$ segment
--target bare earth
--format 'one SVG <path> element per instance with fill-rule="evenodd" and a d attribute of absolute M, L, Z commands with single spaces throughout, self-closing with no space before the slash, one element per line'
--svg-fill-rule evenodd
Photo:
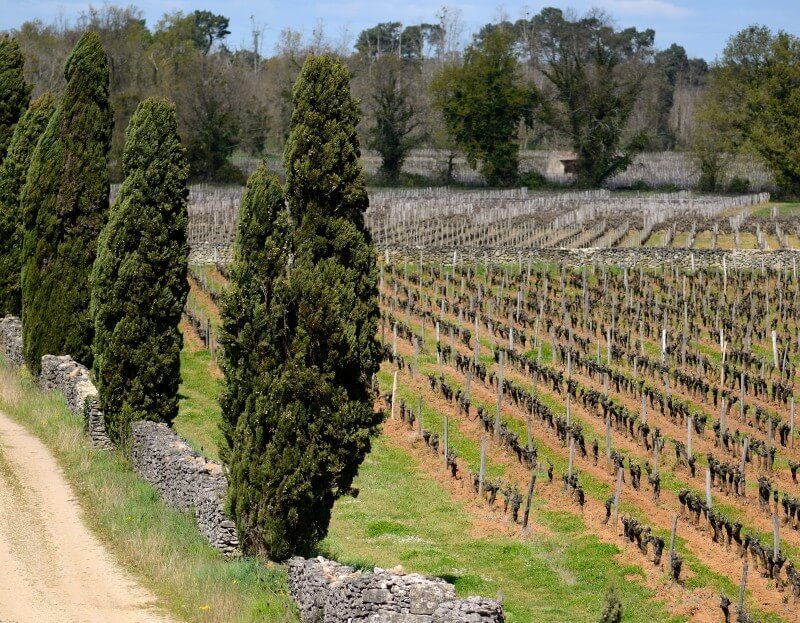
<path fill-rule="evenodd" d="M 78 503 L 60 468 L 43 443 L 0 412 L 0 623 L 173 623 L 173 619 L 158 612 L 155 607 L 155 597 L 132 579 L 85 526 Z"/>

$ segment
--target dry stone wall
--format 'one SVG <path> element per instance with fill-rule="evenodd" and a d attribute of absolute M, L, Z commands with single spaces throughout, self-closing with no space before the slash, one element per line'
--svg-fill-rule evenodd
<path fill-rule="evenodd" d="M 288 562 L 288 578 L 290 593 L 298 606 L 303 623 L 502 623 L 505 619 L 502 607 L 497 601 L 478 597 L 458 599 L 453 586 L 443 580 L 398 571 L 392 572 L 377 568 L 371 573 L 363 573 L 352 568 L 321 557 L 310 559 L 295 557 Z"/>
<path fill-rule="evenodd" d="M 155 487 L 163 499 L 172 506 L 187 512 L 194 512 L 198 528 L 215 548 L 228 557 L 240 554 L 239 543 L 234 523 L 224 515 L 223 505 L 227 484 L 226 478 L 221 465 L 202 456 L 191 448 L 188 443 L 176 435 L 166 424 L 147 421 L 133 423 L 133 444 L 131 458 L 134 469 L 138 475 Z"/>
<path fill-rule="evenodd" d="M 562 263 L 568 266 L 596 265 L 655 268 L 671 265 L 681 268 L 712 269 L 721 269 L 724 261 L 730 269 L 759 270 L 763 267 L 777 269 L 793 269 L 800 264 L 800 251 L 788 249 L 771 250 L 739 249 L 741 250 L 631 247 L 566 249 L 556 248 L 527 249 L 507 248 L 471 248 L 403 247 L 382 249 L 381 253 L 388 253 L 391 257 L 419 261 L 421 251 L 425 261 L 452 263 L 455 252 L 458 262 L 481 263 L 487 261 L 497 263 L 525 262 L 540 263 Z M 190 263 L 229 263 L 232 251 L 231 244 L 218 243 L 193 246 L 190 253 Z"/>
<path fill-rule="evenodd" d="M 18 367 L 23 364 L 22 349 L 22 325 L 20 320 L 13 316 L 6 316 L 0 320 L 0 349 L 3 353 L 7 361 L 14 367 Z"/>
<path fill-rule="evenodd" d="M 451 264 L 455 258 L 457 262 L 474 263 L 494 262 L 499 263 L 527 262 L 538 263 L 559 263 L 569 266 L 600 265 L 628 267 L 659 268 L 672 265 L 681 268 L 701 268 L 721 269 L 724 262 L 728 269 L 760 270 L 761 268 L 794 269 L 800 265 L 800 251 L 786 249 L 765 251 L 759 250 L 728 250 L 665 248 L 600 248 L 566 249 L 547 248 L 522 250 L 513 248 L 424 248 L 408 247 L 383 250 L 391 258 L 418 262 L 422 251 L 424 261 Z"/>
<path fill-rule="evenodd" d="M 68 356 L 44 355 L 42 359 L 42 367 L 39 382 L 41 387 L 46 390 L 57 390 L 63 394 L 70 410 L 73 414 L 84 419 L 85 429 L 94 447 L 109 448 L 113 446 L 106 430 L 103 414 L 99 404 L 97 391 L 90 378 L 88 369 Z"/>

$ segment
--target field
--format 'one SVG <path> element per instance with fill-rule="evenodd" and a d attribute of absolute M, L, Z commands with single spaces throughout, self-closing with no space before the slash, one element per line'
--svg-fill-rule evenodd
<path fill-rule="evenodd" d="M 800 226 L 797 204 L 769 204 L 769 194 L 757 194 L 737 196 L 697 195 L 688 192 L 666 193 L 612 193 L 606 190 L 578 192 L 531 192 L 521 189 L 506 191 L 437 189 L 378 190 L 371 194 L 371 206 L 365 217 L 377 243 L 381 248 L 436 247 L 463 249 L 603 248 L 748 249 L 774 250 L 800 248 Z M 236 213 L 241 194 L 241 189 L 196 188 L 191 192 L 189 241 L 195 249 L 209 248 L 208 261 L 225 261 L 235 235 Z"/>
<path fill-rule="evenodd" d="M 434 239 L 448 230 L 433 219 L 411 222 L 413 208 L 397 211 L 395 202 L 381 222 L 428 237 L 420 248 L 380 254 L 381 337 L 386 358 L 375 381 L 379 407 L 388 415 L 383 431 L 360 473 L 358 498 L 339 500 L 324 552 L 352 565 L 403 566 L 449 579 L 461 594 L 502 595 L 510 620 L 596 621 L 606 586 L 621 585 L 627 620 L 721 620 L 720 593 L 737 605 L 744 560 L 748 561 L 744 607 L 758 620 L 797 620 L 798 575 L 793 566 L 800 552 L 796 473 L 800 450 L 795 448 L 793 389 L 799 357 L 797 267 L 782 270 L 601 267 L 518 262 L 492 263 L 480 252 L 457 254 L 456 263 L 426 258 L 426 248 L 441 248 Z M 226 283 L 224 265 L 200 264 L 192 266 L 181 413 L 175 427 L 211 456 L 216 456 L 218 371 L 212 359 L 219 295 Z M 760 205 L 755 197 L 697 200 L 681 214 L 673 204 L 673 224 L 701 218 L 737 220 L 741 234 L 748 219 L 792 219 L 793 206 Z M 569 211 L 599 214 L 619 225 L 600 236 L 631 240 L 630 215 L 620 216 L 631 199 L 597 197 L 559 198 L 562 212 L 550 211 L 555 237 L 570 229 Z M 463 209 L 454 198 L 442 195 L 467 217 L 464 232 L 490 209 Z M 381 242 L 378 195 L 368 221 Z M 711 243 L 705 229 L 694 228 L 695 249 Z M 528 525 L 522 526 L 532 474 L 535 478 Z M 692 229 L 673 225 L 672 240 L 692 238 Z M 620 469 L 623 474 L 617 511 L 613 500 Z M 515 249 L 505 230 L 496 246 Z M 683 562 L 676 583 L 671 561 Z M 496 196 L 500 210 L 513 201 Z M 669 552 L 675 520 L 674 558 Z M 649 247 L 654 232 L 638 242 Z M 540 235 L 532 225 L 526 235 Z"/>

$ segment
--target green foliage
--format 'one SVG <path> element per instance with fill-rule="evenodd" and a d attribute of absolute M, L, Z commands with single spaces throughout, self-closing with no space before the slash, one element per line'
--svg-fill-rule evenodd
<path fill-rule="evenodd" d="M 215 40 L 223 40 L 230 32 L 228 29 L 229 23 L 229 19 L 222 15 L 214 14 L 206 10 L 195 10 L 191 17 L 193 20 L 193 27 L 192 38 L 195 45 L 202 51 L 204 55 L 208 54 Z"/>
<path fill-rule="evenodd" d="M 328 55 L 307 58 L 295 87 L 291 133 L 285 150 L 288 214 L 283 209 L 275 180 L 262 171 L 251 181 L 241 219 L 233 289 L 224 305 L 226 389 L 223 402 L 226 435 L 231 446 L 226 455 L 230 471 L 230 503 L 246 551 L 281 560 L 294 553 L 309 553 L 326 534 L 334 501 L 348 492 L 382 417 L 374 412 L 370 382 L 379 365 L 380 349 L 376 336 L 378 312 L 375 250 L 362 218 L 368 204 L 356 131 L 359 115 L 357 103 L 350 95 L 347 69 Z M 258 299 L 251 318 L 236 316 L 237 296 L 246 301 Z M 255 212 L 274 217 L 270 219 L 249 217 Z"/>
<path fill-rule="evenodd" d="M 0 39 L 0 164 L 6 156 L 15 126 L 22 115 L 29 105 L 30 99 L 31 86 L 26 83 L 23 72 L 24 58 L 17 41 L 7 35 L 3 35 Z"/>
<path fill-rule="evenodd" d="M 600 619 L 599 618 L 599 623 L 621 623 L 623 611 L 622 605 L 616 590 L 612 587 L 606 594 L 606 601 L 604 609 Z"/>
<path fill-rule="evenodd" d="M 20 205 L 20 195 L 25 182 L 33 151 L 53 111 L 53 98 L 49 93 L 32 102 L 16 126 L 8 150 L 7 156 L 0 166 L 0 316 L 7 314 L 20 315 L 22 306 L 20 278 L 24 232 L 23 221 Z"/>
<path fill-rule="evenodd" d="M 248 418 L 257 418 L 256 389 L 263 380 L 263 372 L 278 365 L 278 354 L 274 342 L 277 336 L 271 309 L 277 280 L 285 273 L 288 250 L 288 213 L 285 208 L 283 190 L 278 180 L 262 162 L 248 179 L 239 213 L 239 220 L 233 261 L 230 271 L 231 283 L 224 293 L 221 306 L 222 327 L 219 341 L 223 348 L 221 365 L 225 375 L 225 388 L 220 401 L 223 415 L 222 429 L 227 447 L 220 448 L 224 459 L 234 470 L 240 461 L 246 461 L 248 457 L 238 454 L 241 448 L 237 446 L 237 425 L 241 417 L 245 416 L 242 426 L 249 426 Z M 241 484 L 233 471 L 230 490 L 235 491 Z"/>
<path fill-rule="evenodd" d="M 481 172 L 491 186 L 507 186 L 518 181 L 518 128 L 522 119 L 530 123 L 533 110 L 539 99 L 538 91 L 532 86 L 520 87 L 520 67 L 515 52 L 513 35 L 508 29 L 496 28 L 466 49 L 463 65 L 451 65 L 442 70 L 434 79 L 432 86 L 435 104 L 442 114 L 448 130 L 457 145 L 465 154 L 470 165 L 474 168 L 481 161 Z"/>
<path fill-rule="evenodd" d="M 89 277 L 95 257 L 98 237 L 107 219 L 109 189 L 107 156 L 110 146 L 113 114 L 109 101 L 109 67 L 97 33 L 87 32 L 79 40 L 65 65 L 66 89 L 34 152 L 21 200 L 25 231 L 23 250 L 22 284 L 24 357 L 29 368 L 38 373 L 42 354 L 68 354 L 86 365 L 91 365 L 93 327 L 89 312 Z"/>
<path fill-rule="evenodd" d="M 91 312 L 95 330 L 94 351 L 94 373 L 109 435 L 115 442 L 124 444 L 128 438 L 130 422 L 146 419 L 171 423 L 177 414 L 177 392 L 180 381 L 180 354 L 183 339 L 178 326 L 188 291 L 187 272 L 188 246 L 186 237 L 188 192 L 185 150 L 178 135 L 175 108 L 169 102 L 150 98 L 139 105 L 129 124 L 123 162 L 125 178 L 98 243 L 97 257 L 92 274 Z"/>
<path fill-rule="evenodd" d="M 644 75 L 643 66 L 652 54 L 654 31 L 648 30 L 640 32 L 633 28 L 617 31 L 605 20 L 595 15 L 573 21 L 564 17 L 562 11 L 548 7 L 532 20 L 543 43 L 541 53 L 549 62 L 541 70 L 555 88 L 555 102 L 546 110 L 545 120 L 568 138 L 577 157 L 576 170 L 578 186 L 596 187 L 628 166 L 636 153 L 645 147 L 648 138 L 640 134 L 623 141 L 626 127 L 643 87 Z"/>
<path fill-rule="evenodd" d="M 419 145 L 425 137 L 420 131 L 420 112 L 413 99 L 412 89 L 421 77 L 419 66 L 390 55 L 377 60 L 373 68 L 376 78 L 375 90 L 372 97 L 374 108 L 375 125 L 369 131 L 368 140 L 370 148 L 376 150 L 382 157 L 380 173 L 389 183 L 396 183 L 401 172 L 403 163 L 410 150 Z"/>
<path fill-rule="evenodd" d="M 757 155 L 771 171 L 782 192 L 800 195 L 800 147 L 794 138 L 800 133 L 800 95 L 796 86 L 800 78 L 800 38 L 783 32 L 774 34 L 765 26 L 750 26 L 731 37 L 719 63 L 715 66 L 697 113 L 697 127 L 694 153 L 701 167 L 701 187 L 709 190 L 719 187 L 725 170 L 736 153 L 743 152 Z"/>

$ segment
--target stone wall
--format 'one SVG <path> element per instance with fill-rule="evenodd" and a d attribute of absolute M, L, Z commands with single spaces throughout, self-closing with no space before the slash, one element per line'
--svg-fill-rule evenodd
<path fill-rule="evenodd" d="M 298 606 L 303 623 L 338 623 L 342 622 L 387 623 L 502 623 L 505 619 L 502 607 L 497 601 L 478 597 L 457 599 L 454 587 L 443 580 L 399 571 L 391 572 L 377 568 L 371 573 L 363 573 L 352 568 L 323 558 L 307 559 L 296 557 L 288 561 L 288 580 L 290 592 Z"/>
<path fill-rule="evenodd" d="M 722 268 L 724 261 L 728 269 L 745 270 L 766 268 L 793 269 L 800 263 L 800 251 L 784 249 L 767 251 L 757 250 L 728 250 L 665 248 L 627 248 L 621 247 L 611 248 L 561 249 L 550 248 L 521 250 L 512 248 L 435 248 L 427 247 L 422 250 L 424 261 L 452 264 L 455 255 L 457 262 L 476 263 L 490 262 L 497 263 L 531 262 L 536 263 L 558 263 L 576 267 L 587 265 L 611 265 L 632 267 L 659 268 L 671 265 L 681 268 Z M 381 251 L 396 260 L 420 261 L 420 248 L 392 248 Z"/>
<path fill-rule="evenodd" d="M 0 320 L 0 352 L 3 352 L 5 358 L 13 367 L 18 367 L 23 364 L 22 349 L 22 328 L 21 321 L 17 318 L 13 316 L 6 316 Z"/>
<path fill-rule="evenodd" d="M 210 461 L 193 450 L 190 446 L 165 424 L 146 421 L 133 423 L 133 440 L 131 458 L 134 469 L 139 476 L 154 486 L 164 500 L 170 505 L 186 512 L 194 512 L 198 528 L 208 539 L 213 546 L 227 556 L 239 555 L 239 543 L 234 523 L 225 516 L 223 506 L 227 485 L 226 477 L 220 464 Z"/>
<path fill-rule="evenodd" d="M 47 391 L 58 390 L 64 395 L 69 409 L 76 416 L 84 419 L 84 426 L 93 446 L 103 448 L 113 447 L 106 431 L 105 424 L 96 389 L 90 378 L 88 369 L 68 356 L 44 355 L 42 359 L 42 367 L 38 384 Z"/>
<path fill-rule="evenodd" d="M 418 261 L 422 249 L 424 261 L 442 262 L 451 265 L 455 251 L 459 262 L 480 263 L 487 261 L 498 263 L 524 262 L 541 263 L 562 263 L 568 266 L 596 265 L 659 268 L 670 264 L 682 268 L 711 268 L 722 269 L 724 257 L 728 268 L 739 270 L 761 269 L 763 263 L 764 268 L 793 269 L 800 261 L 800 251 L 787 249 L 765 251 L 749 249 L 736 250 L 668 248 L 657 247 L 560 249 L 556 248 L 531 249 L 499 248 L 457 248 L 412 247 L 381 249 L 382 254 L 389 253 L 390 257 Z M 190 263 L 230 263 L 232 248 L 230 244 L 200 244 L 190 250 Z"/>
<path fill-rule="evenodd" d="M 230 262 L 232 258 L 233 244 L 224 242 L 210 243 L 205 242 L 191 245 L 189 256 L 189 262 L 201 264 L 212 263 L 221 263 L 226 264 Z"/>

